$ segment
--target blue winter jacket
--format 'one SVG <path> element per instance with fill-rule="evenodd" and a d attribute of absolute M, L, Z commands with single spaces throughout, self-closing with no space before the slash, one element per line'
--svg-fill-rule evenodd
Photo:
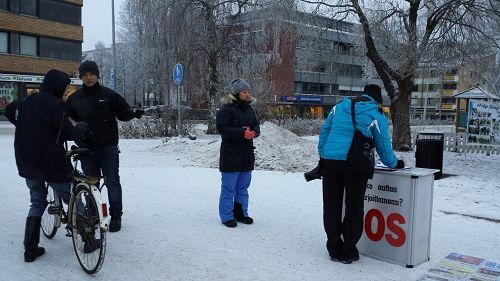
<path fill-rule="evenodd" d="M 351 100 L 346 98 L 340 102 L 333 108 L 321 129 L 319 139 L 318 150 L 321 158 L 333 160 L 346 160 L 347 156 L 352 140 L 354 132 L 354 127 L 352 123 L 351 110 Z M 387 118 L 383 115 L 374 99 L 365 94 L 363 96 L 365 101 L 357 101 L 355 105 L 355 114 L 356 128 L 366 136 L 374 139 L 376 150 L 383 164 L 394 169 L 397 163 L 397 159 L 393 151 L 389 135 Z"/>

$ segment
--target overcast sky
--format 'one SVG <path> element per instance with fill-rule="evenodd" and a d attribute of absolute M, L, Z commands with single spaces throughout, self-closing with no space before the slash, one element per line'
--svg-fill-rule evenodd
<path fill-rule="evenodd" d="M 84 36 L 84 41 L 82 46 L 82 50 L 85 51 L 94 49 L 94 45 L 99 41 L 103 41 L 105 45 L 109 47 L 112 42 L 112 25 L 111 0 L 83 0 L 82 21 Z M 115 0 L 115 20 L 118 25 L 119 19 L 119 11 L 122 4 L 125 0 Z M 119 29 L 117 25 L 115 29 Z"/>

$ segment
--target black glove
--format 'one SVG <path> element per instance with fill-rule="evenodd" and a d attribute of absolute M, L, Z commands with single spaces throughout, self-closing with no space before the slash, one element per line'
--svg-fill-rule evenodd
<path fill-rule="evenodd" d="M 75 143 L 80 147 L 85 148 L 93 148 L 95 145 L 95 138 L 88 124 L 84 122 L 78 122 L 73 129 L 74 139 Z"/>
<path fill-rule="evenodd" d="M 397 161 L 397 165 L 395 167 L 396 169 L 400 169 L 405 167 L 405 165 L 404 161 L 400 159 L 400 160 Z"/>
<path fill-rule="evenodd" d="M 136 109 L 134 112 L 135 117 L 138 119 L 139 119 L 143 116 L 144 112 L 144 110 Z"/>

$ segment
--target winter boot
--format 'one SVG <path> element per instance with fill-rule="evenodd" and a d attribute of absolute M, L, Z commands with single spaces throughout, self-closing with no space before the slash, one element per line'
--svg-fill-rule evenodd
<path fill-rule="evenodd" d="M 109 231 L 112 232 L 117 232 L 121 230 L 121 214 L 119 215 L 112 215 L 109 227 Z"/>
<path fill-rule="evenodd" d="M 45 253 L 45 249 L 42 247 L 38 247 L 40 237 L 40 233 L 41 217 L 27 217 L 26 222 L 25 231 L 24 244 L 25 248 L 24 257 L 25 262 L 32 262 L 38 257 Z"/>
<path fill-rule="evenodd" d="M 251 224 L 253 223 L 253 219 L 250 217 L 245 217 L 243 213 L 242 205 L 240 203 L 236 202 L 234 202 L 234 207 L 233 211 L 236 221 L 241 222 L 245 224 Z"/>
<path fill-rule="evenodd" d="M 232 228 L 233 228 L 237 226 L 237 222 L 233 219 L 229 220 L 222 223 L 227 227 Z"/>
<path fill-rule="evenodd" d="M 340 257 L 340 262 L 346 264 L 350 264 L 354 261 L 358 261 L 359 259 L 359 253 L 356 247 L 346 249 L 345 246 L 342 250 Z"/>

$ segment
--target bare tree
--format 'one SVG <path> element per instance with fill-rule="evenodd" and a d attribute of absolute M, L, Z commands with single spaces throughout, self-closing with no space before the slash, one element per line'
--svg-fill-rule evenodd
<path fill-rule="evenodd" d="M 366 51 L 366 55 L 371 61 L 391 100 L 391 112 L 393 124 L 393 147 L 397 150 L 409 150 L 411 141 L 409 121 L 409 108 L 416 68 L 429 51 L 429 46 L 443 42 L 453 42 L 459 44 L 487 43 L 492 45 L 496 44 L 493 31 L 491 27 L 498 19 L 498 1 L 482 0 L 388 0 L 373 2 L 369 1 L 349 0 L 314 1 L 300 0 L 300 2 L 317 5 L 317 7 L 324 7 L 332 17 L 355 18 L 361 25 Z M 321 8 L 317 9 L 322 12 Z"/>

